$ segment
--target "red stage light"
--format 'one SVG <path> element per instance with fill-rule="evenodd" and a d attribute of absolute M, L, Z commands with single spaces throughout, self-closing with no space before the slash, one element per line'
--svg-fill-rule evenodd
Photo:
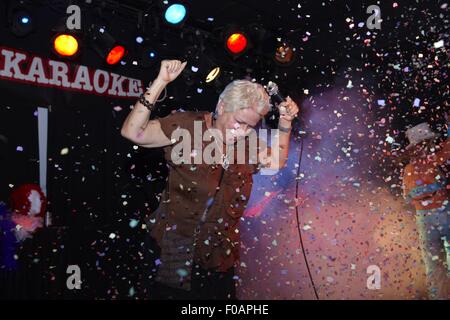
<path fill-rule="evenodd" d="M 124 47 L 119 45 L 118 45 L 111 49 L 106 59 L 106 62 L 110 65 L 114 65 L 121 61 L 121 60 L 124 56 L 126 51 Z"/>
<path fill-rule="evenodd" d="M 248 41 L 245 35 L 241 33 L 233 33 L 228 37 L 227 42 L 226 44 L 229 51 L 234 54 L 239 54 L 243 52 L 244 52 L 247 47 L 248 43 Z"/>

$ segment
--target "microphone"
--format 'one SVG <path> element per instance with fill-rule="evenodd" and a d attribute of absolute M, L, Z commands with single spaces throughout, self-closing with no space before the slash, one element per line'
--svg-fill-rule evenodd
<path fill-rule="evenodd" d="M 275 109 L 272 104 L 270 110 L 263 120 L 265 124 L 272 129 L 278 128 L 278 123 L 280 115 L 280 110 L 284 113 L 284 107 L 278 109 L 278 105 L 287 100 L 285 98 L 279 91 L 278 85 L 270 80 L 265 88 L 275 106 Z M 302 130 L 298 131 L 298 136 L 305 136 L 306 132 Z M 295 118 L 293 122 L 299 121 L 299 118 Z"/>
<path fill-rule="evenodd" d="M 273 104 L 271 104 L 269 112 L 265 115 L 264 122 L 269 128 L 274 129 L 278 127 L 278 123 L 280 115 L 278 105 L 285 101 L 284 97 L 279 91 L 278 86 L 275 82 L 269 81 L 265 88 L 267 92 L 270 97 Z"/>
<path fill-rule="evenodd" d="M 271 81 L 269 81 L 267 85 L 266 89 L 269 95 L 272 99 L 277 105 L 285 101 L 286 99 L 280 94 L 279 89 L 277 84 Z"/>

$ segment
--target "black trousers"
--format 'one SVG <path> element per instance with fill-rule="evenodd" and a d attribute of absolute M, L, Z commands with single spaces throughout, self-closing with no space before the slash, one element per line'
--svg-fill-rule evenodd
<path fill-rule="evenodd" d="M 160 257 L 160 249 L 155 240 L 148 235 L 145 242 L 146 250 L 146 270 L 145 275 L 146 281 L 144 281 L 145 285 L 146 297 L 151 300 L 236 300 L 236 293 L 234 275 L 234 269 L 230 268 L 227 272 L 217 272 L 204 269 L 199 266 L 194 264 L 191 274 L 191 289 L 189 291 L 168 286 L 154 281 L 157 271 L 157 267 L 154 262 Z"/>

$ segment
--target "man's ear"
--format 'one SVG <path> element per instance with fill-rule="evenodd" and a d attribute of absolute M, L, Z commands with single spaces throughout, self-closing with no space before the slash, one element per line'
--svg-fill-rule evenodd
<path fill-rule="evenodd" d="M 218 115 L 222 115 L 224 112 L 224 104 L 222 100 L 219 100 L 217 107 L 217 113 Z"/>

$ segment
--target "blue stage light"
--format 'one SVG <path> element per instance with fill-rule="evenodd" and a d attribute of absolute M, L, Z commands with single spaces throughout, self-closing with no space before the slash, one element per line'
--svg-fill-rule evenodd
<path fill-rule="evenodd" d="M 167 9 L 164 16 L 165 16 L 166 21 L 170 23 L 171 24 L 175 25 L 180 23 L 185 19 L 187 11 L 185 6 L 181 4 L 171 4 Z"/>
<path fill-rule="evenodd" d="M 10 22 L 11 31 L 15 36 L 22 37 L 26 36 L 31 33 L 34 29 L 34 20 L 32 15 L 29 10 L 22 8 L 18 8 L 7 14 Z"/>
<path fill-rule="evenodd" d="M 28 24 L 30 22 L 30 18 L 26 16 L 24 16 L 20 18 L 21 23 L 26 24 Z"/>

